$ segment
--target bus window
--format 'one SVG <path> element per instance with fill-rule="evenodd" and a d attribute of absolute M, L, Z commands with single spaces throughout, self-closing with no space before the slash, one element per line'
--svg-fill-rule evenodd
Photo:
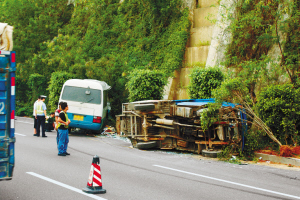
<path fill-rule="evenodd" d="M 74 101 L 83 103 L 100 104 L 101 104 L 101 90 L 86 88 L 70 86 L 65 86 L 64 89 L 61 99 L 64 100 Z"/>

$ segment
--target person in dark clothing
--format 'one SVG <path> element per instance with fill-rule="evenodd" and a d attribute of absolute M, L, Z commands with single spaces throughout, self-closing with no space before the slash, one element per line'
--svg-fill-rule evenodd
<path fill-rule="evenodd" d="M 59 102 L 59 107 L 55 112 L 55 129 L 57 132 L 57 138 L 56 136 L 57 146 L 58 146 L 59 137 L 58 126 L 58 120 L 59 114 L 61 111 L 61 104 L 65 102 Z"/>
<path fill-rule="evenodd" d="M 61 110 L 63 110 L 59 113 L 58 122 L 58 130 L 59 134 L 58 149 L 58 154 L 59 156 L 63 156 L 70 155 L 67 151 L 67 149 L 69 141 L 68 131 L 69 125 L 71 122 L 68 118 L 67 114 L 68 106 L 66 102 L 63 102 L 61 105 Z"/>
<path fill-rule="evenodd" d="M 45 127 L 45 131 L 47 132 L 51 132 L 51 130 L 54 130 L 54 123 L 55 119 L 54 116 L 54 112 L 53 112 L 51 113 L 50 114 L 50 118 L 49 116 L 46 120 Z"/>

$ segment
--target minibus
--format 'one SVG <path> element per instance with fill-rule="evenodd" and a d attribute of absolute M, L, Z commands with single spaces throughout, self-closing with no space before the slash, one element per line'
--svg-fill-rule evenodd
<path fill-rule="evenodd" d="M 72 128 L 89 129 L 87 130 L 101 131 L 108 116 L 109 109 L 108 100 L 108 90 L 111 88 L 106 82 L 92 79 L 70 79 L 65 82 L 62 88 L 60 96 L 59 101 L 67 102 L 69 109 L 67 112 L 68 117 L 71 121 L 69 127 Z"/>

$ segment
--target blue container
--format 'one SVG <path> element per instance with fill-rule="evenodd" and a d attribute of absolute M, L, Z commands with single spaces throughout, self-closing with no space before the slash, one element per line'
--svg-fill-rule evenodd
<path fill-rule="evenodd" d="M 15 58 L 15 51 L 0 51 L 0 180 L 8 180 L 12 179 L 13 172 L 15 161 L 14 157 L 15 153 L 15 141 L 14 128 L 15 108 L 15 73 L 16 69 Z"/>

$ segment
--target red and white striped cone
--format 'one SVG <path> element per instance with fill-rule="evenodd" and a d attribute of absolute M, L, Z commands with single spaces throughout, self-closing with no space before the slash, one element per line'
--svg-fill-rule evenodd
<path fill-rule="evenodd" d="M 82 189 L 82 190 L 87 193 L 97 194 L 102 193 L 106 193 L 106 190 L 102 188 L 102 183 L 100 165 L 100 158 L 96 155 L 94 155 L 92 163 L 90 173 L 87 185 L 88 186 Z"/>

